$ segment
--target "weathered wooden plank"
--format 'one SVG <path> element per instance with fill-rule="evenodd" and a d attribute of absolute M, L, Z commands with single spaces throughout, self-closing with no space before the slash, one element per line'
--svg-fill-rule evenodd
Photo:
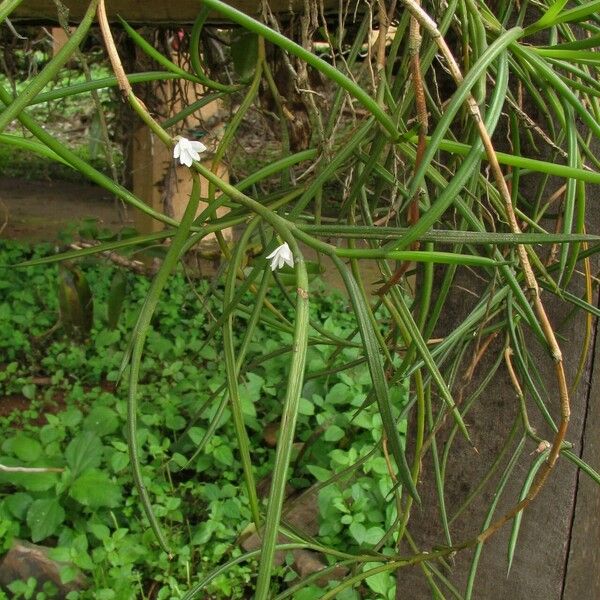
<path fill-rule="evenodd" d="M 599 489 L 562 456 L 543 490 L 524 514 L 518 544 L 511 571 L 507 576 L 507 550 L 510 526 L 505 528 L 487 542 L 482 553 L 472 598 L 490 600 L 503 600 L 507 598 L 561 600 L 597 600 L 600 596 L 600 577 L 595 566 L 600 558 Z M 506 369 L 503 365 L 467 416 L 466 422 L 477 453 L 458 435 L 446 469 L 445 502 L 451 516 L 480 480 L 499 452 L 519 409 Z M 597 360 L 600 355 L 600 337 L 596 337 L 594 379 L 590 382 L 591 356 L 586 371 L 577 391 L 571 393 L 571 420 L 567 437 L 574 445 L 574 451 L 598 470 L 600 463 L 598 388 L 600 377 Z M 420 490 L 423 506 L 413 510 L 409 527 L 418 547 L 424 551 L 445 543 L 441 526 L 431 461 L 429 455 L 424 462 L 424 473 Z M 544 302 L 561 343 L 568 382 L 572 383 L 578 365 L 585 323 L 583 312 L 569 319 L 570 307 L 548 292 L 543 292 Z M 479 294 L 482 285 L 468 272 L 461 269 L 434 337 L 442 337 L 457 327 L 468 313 L 470 304 L 476 301 L 465 290 Z M 494 493 L 493 485 L 487 484 L 481 496 L 452 524 L 453 544 L 472 539 L 480 530 Z M 517 502 L 523 481 L 535 457 L 535 444 L 528 442 L 500 501 L 495 517 L 500 516 Z M 433 597 L 419 567 L 400 569 L 397 576 L 397 598 L 423 600 Z M 529 345 L 545 385 L 551 415 L 558 416 L 559 410 L 553 365 L 546 349 L 530 340 Z M 444 574 L 464 594 L 473 551 L 458 552 L 452 562 L 452 571 Z M 492 345 L 478 365 L 474 379 L 464 391 L 465 397 L 479 385 L 501 350 L 500 342 Z M 553 435 L 535 410 L 532 399 L 528 396 L 531 424 L 543 438 L 551 440 Z M 593 232 L 600 231 L 600 213 L 589 208 L 586 230 Z M 447 431 L 442 431 L 435 437 L 441 454 Z M 576 277 L 570 290 L 579 294 L 582 290 L 582 280 Z M 596 272 L 600 265 L 595 255 L 592 259 L 592 272 Z M 590 198 L 597 198 L 600 190 L 590 187 Z"/>
<path fill-rule="evenodd" d="M 118 14 L 130 22 L 142 24 L 159 23 L 185 24 L 193 22 L 202 4 L 199 0 L 106 0 L 106 6 L 109 17 L 114 20 Z M 11 20 L 16 21 L 22 20 L 39 21 L 56 21 L 57 17 L 55 4 L 50 0 L 25 0 L 11 15 Z M 303 12 L 304 0 L 270 0 L 271 9 L 275 12 Z M 256 0 L 231 0 L 227 3 L 251 15 L 258 15 L 260 10 L 260 2 Z M 88 0 L 63 0 L 64 4 L 69 8 L 71 17 L 75 21 L 79 20 L 83 15 L 88 5 Z M 338 0 L 324 0 L 325 9 L 330 9 L 338 6 Z M 216 13 L 211 15 L 210 20 L 221 23 L 224 19 Z"/>
<path fill-rule="evenodd" d="M 596 600 L 600 594 L 600 571 L 597 567 L 600 562 L 600 491 L 595 483 L 584 473 L 580 472 L 577 479 L 577 490 L 564 589 L 561 600 Z M 600 336 L 596 335 L 596 340 L 591 384 L 589 394 L 584 433 L 581 442 L 580 454 L 595 470 L 600 471 L 600 402 L 600 366 L 597 362 L 600 358 Z"/>

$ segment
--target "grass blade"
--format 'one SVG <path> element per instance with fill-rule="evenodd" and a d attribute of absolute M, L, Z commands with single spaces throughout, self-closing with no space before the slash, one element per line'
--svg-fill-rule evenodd
<path fill-rule="evenodd" d="M 344 263 L 336 257 L 334 262 L 344 281 L 354 309 L 369 368 L 379 410 L 386 435 L 399 472 L 400 480 L 414 500 L 420 503 L 420 499 L 415 485 L 412 479 L 411 472 L 403 450 L 399 434 L 392 413 L 389 396 L 388 388 L 380 356 L 379 345 L 375 334 L 372 330 L 371 320 L 368 315 L 368 308 L 365 304 L 362 295 L 354 278 Z"/>
<path fill-rule="evenodd" d="M 508 551 L 507 555 L 508 559 L 507 575 L 509 574 L 512 565 L 523 515 L 523 510 L 514 517 L 508 545 Z M 539 455 L 529 470 L 521 491 L 519 498 L 519 502 L 526 498 L 532 485 L 536 475 L 548 456 L 548 450 Z"/>
<path fill-rule="evenodd" d="M 139 315 L 132 338 L 132 349 L 130 361 L 127 420 L 128 442 L 132 471 L 136 487 L 145 512 L 150 522 L 152 528 L 162 548 L 169 553 L 168 544 L 153 511 L 149 495 L 144 483 L 139 458 L 137 438 L 137 393 L 140 367 L 145 340 L 150 326 L 150 322 L 159 300 L 161 294 L 172 272 L 176 268 L 180 255 L 181 250 L 185 243 L 199 203 L 200 193 L 200 185 L 198 176 L 194 174 L 192 193 L 180 225 L 172 239 L 168 252 L 160 269 L 155 277 L 149 290 Z"/>

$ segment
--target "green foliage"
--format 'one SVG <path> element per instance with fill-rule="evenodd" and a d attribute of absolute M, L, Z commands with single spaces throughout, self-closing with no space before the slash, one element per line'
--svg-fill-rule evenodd
<path fill-rule="evenodd" d="M 30 114 L 41 121 L 61 139 L 67 141 L 81 158 L 106 174 L 111 174 L 111 168 L 104 151 L 97 125 L 98 115 L 92 97 L 67 96 L 62 98 L 43 100 L 29 107 Z M 85 181 L 81 173 L 66 164 L 57 162 L 46 157 L 21 150 L 16 146 L 0 144 L 0 176 L 30 180 L 42 180 L 53 179 L 76 182 Z M 123 168 L 123 151 L 114 140 L 118 105 L 110 88 L 106 88 L 98 91 L 100 104 L 108 117 L 109 133 L 113 139 L 111 146 L 112 157 L 118 170 Z M 66 86 L 81 84 L 86 81 L 86 77 L 80 70 L 68 65 L 60 71 L 59 75 L 47 87 L 45 94 Z M 22 61 L 29 63 L 28 69 L 36 70 L 47 62 L 51 47 L 46 54 L 40 51 L 33 53 L 23 53 L 17 50 L 14 58 L 16 62 Z M 96 80 L 105 77 L 111 73 L 98 56 L 89 56 L 91 76 Z M 5 73 L 0 73 L 0 85 L 12 87 L 13 82 L 17 93 L 22 92 L 26 85 L 26 81 L 7 77 Z M 27 139 L 33 139 L 20 127 L 13 123 L 5 132 Z"/>
<path fill-rule="evenodd" d="M 0 81 L 0 143 L 67 166 L 167 227 L 162 233 L 108 241 L 94 248 L 29 262 L 32 271 L 10 272 L 2 284 L 0 347 L 7 354 L 0 381 L 10 396 L 30 401 L 24 415 L 5 418 L 14 427 L 1 446 L 3 465 L 57 468 L 44 473 L 2 473 L 1 531 L 4 548 L 15 534 L 54 544 L 57 555 L 71 560 L 93 578 L 95 598 L 129 598 L 139 593 L 163 598 L 254 597 L 258 600 L 319 596 L 323 598 L 394 597 L 394 571 L 416 562 L 434 597 L 463 597 L 448 576 L 450 558 L 457 552 L 475 547 L 463 598 L 472 598 L 483 543 L 519 513 L 509 544 L 509 564 L 514 558 L 521 515 L 542 488 L 559 458 L 571 460 L 598 483 L 600 475 L 568 449 L 569 398 L 585 372 L 596 309 L 590 256 L 599 250 L 597 237 L 586 234 L 587 184 L 600 182 L 600 163 L 591 149 L 600 136 L 598 2 L 482 2 L 464 1 L 379 3 L 396 13 L 348 11 L 329 21 L 315 0 L 304 4 L 312 12 L 295 27 L 280 27 L 269 13 L 262 22 L 219 0 L 203 0 L 190 35 L 175 38 L 190 61 L 178 61 L 121 19 L 120 26 L 139 57 L 163 70 L 124 76 L 98 76 L 64 75 L 89 33 L 98 0 L 93 0 L 62 50 L 52 57 L 32 53 L 32 75 Z M 118 85 L 137 118 L 169 152 L 190 133 L 186 119 L 217 98 L 226 103 L 229 117 L 213 140 L 214 153 L 188 165 L 194 184 L 181 222 L 151 207 L 119 183 L 110 145 L 116 133 L 95 114 L 115 114 L 102 91 Z M 457 438 L 479 446 L 490 438 L 471 413 L 501 367 L 507 369 L 520 409 L 501 451 L 486 470 L 458 506 L 446 506 Z M 161 264 L 151 282 L 98 267 L 88 256 L 105 250 L 127 252 L 168 239 L 160 249 Z M 316 591 L 317 575 L 296 581 L 288 551 L 282 567 L 273 567 L 282 529 L 294 547 L 322 552 L 330 570 L 343 565 L 348 574 Z M 572 332 L 545 311 L 548 296 L 588 312 L 575 381 L 566 380 L 560 338 Z M 177 269 L 182 258 L 207 235 L 217 233 L 223 268 L 210 283 L 187 283 Z M 291 529 L 286 519 L 286 495 L 309 491 L 316 495 L 321 519 L 315 537 Z M 135 84 L 173 80 L 172 97 L 196 83 L 207 92 L 175 114 L 164 115 L 154 96 Z M 349 299 L 321 297 L 304 258 L 308 249 L 341 277 Z M 410 527 L 423 477 L 432 478 L 435 542 Z M 479 536 L 456 540 L 455 518 L 486 493 L 490 498 Z M 506 482 L 525 471 L 524 500 L 498 518 Z M 80 101 L 92 139 L 72 141 L 59 126 L 70 127 Z M 271 273 L 264 258 L 281 245 L 294 256 L 293 270 Z M 61 272 L 60 329 L 56 328 L 55 261 L 80 259 L 76 271 Z M 241 552 L 237 538 L 259 529 L 261 552 Z M 217 13 L 237 26 L 238 31 L 210 31 L 209 15 Z M 379 289 L 372 295 L 362 268 L 366 260 L 376 265 Z M 555 382 L 548 384 L 540 366 L 541 347 L 555 368 Z M 552 438 L 547 461 L 526 458 L 545 441 Z M 108 177 L 91 163 L 104 152 L 111 167 Z M 230 248 L 220 233 L 238 225 L 240 234 Z M 209 206 L 196 217 L 202 177 Z M 23 259 L 21 249 L 6 248 L 7 264 Z M 21 0 L 0 3 L 2 22 Z M 218 177 L 216 165 L 228 159 L 230 180 Z M 60 122 L 51 119 L 53 102 L 64 103 Z M 257 480 L 270 489 L 267 500 L 259 499 Z M 436 338 L 444 315 L 453 324 Z M 30 581 L 13 593 L 31 596 Z M 466 287 L 456 274 L 473 273 Z M 469 389 L 475 370 L 482 385 Z M 243 154 L 254 154 L 236 172 Z M 262 119 L 272 126 L 252 129 Z"/>
<path fill-rule="evenodd" d="M 79 600 L 102 597 L 128 600 L 155 580 L 160 584 L 159 598 L 177 597 L 183 580 L 192 584 L 226 558 L 235 558 L 243 553 L 235 541 L 248 525 L 250 517 L 229 409 L 224 411 L 202 454 L 196 456 L 195 447 L 203 441 L 217 408 L 217 396 L 224 378 L 224 368 L 217 355 L 218 339 L 206 344 L 206 332 L 212 328 L 206 304 L 219 302 L 207 282 L 196 281 L 193 289 L 180 273 L 170 281 L 169 297 L 158 305 L 142 366 L 140 427 L 138 433 L 144 467 L 157 516 L 168 525 L 168 537 L 179 548 L 175 560 L 169 564 L 147 528 L 132 482 L 124 434 L 126 410 L 122 392 L 112 391 L 126 342 L 125 330 L 131 327 L 148 286 L 148 280 L 91 260 L 80 265 L 94 297 L 95 324 L 87 344 L 71 342 L 61 330 L 39 337 L 57 317 L 56 267 L 5 270 L 3 302 L 0 306 L 6 319 L 0 339 L 12 358 L 0 373 L 3 394 L 12 397 L 31 387 L 29 411 L 11 414 L 0 421 L 5 433 L 0 462 L 7 465 L 63 468 L 62 473 L 0 473 L 0 514 L 7 527 L 0 538 L 5 548 L 15 536 L 53 546 L 52 558 L 72 562 L 94 581 L 91 590 L 72 597 Z M 364 364 L 336 374 L 308 380 L 303 388 L 298 425 L 298 442 L 309 442 L 304 458 L 293 471 L 291 483 L 299 491 L 346 469 L 363 456 L 367 461 L 318 493 L 322 541 L 342 550 L 373 548 L 396 517 L 394 506 L 385 504 L 393 484 L 381 452 L 373 452 L 373 445 L 381 439 L 382 423 L 374 404 L 363 408 L 369 389 L 369 374 Z M 287 367 L 287 356 L 278 352 L 290 342 L 290 334 L 259 327 L 249 347 L 248 359 L 254 366 L 244 373 L 239 387 L 243 411 L 251 437 L 257 475 L 265 476 L 272 466 L 273 452 L 262 437 L 265 424 L 278 421 L 281 409 L 278 384 Z M 313 307 L 328 334 L 342 338 L 351 334 L 356 324 L 343 297 L 328 295 Z M 244 598 L 253 568 L 251 563 L 239 566 L 216 578 L 209 587 L 211 598 Z M 116 273 L 127 280 L 128 293 L 122 300 L 121 316 L 115 329 L 108 329 L 106 308 Z M 0 245 L 0 264 L 17 263 L 49 251 L 43 245 L 32 251 L 15 243 Z M 330 364 L 336 347 L 316 344 L 309 350 L 309 367 L 316 372 Z M 406 397 L 407 389 L 402 385 L 391 390 L 396 417 Z M 354 360 L 360 355 L 357 347 L 343 349 L 343 360 Z M 268 297 L 285 307 L 281 293 L 273 288 Z M 41 387 L 30 383 L 34 374 L 51 382 Z M 281 571 L 281 582 L 294 573 L 289 565 Z M 23 293 L 27 281 L 37 281 L 35 291 Z M 13 591 L 26 597 L 28 582 Z M 241 337 L 245 329 L 239 325 L 234 334 Z M 197 411 L 208 400 L 204 412 Z"/>

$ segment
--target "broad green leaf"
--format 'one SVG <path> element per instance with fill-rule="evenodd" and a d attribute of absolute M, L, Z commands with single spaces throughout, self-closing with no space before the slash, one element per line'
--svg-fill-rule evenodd
<path fill-rule="evenodd" d="M 323 438 L 326 441 L 330 442 L 334 442 L 338 441 L 344 437 L 345 433 L 340 427 L 335 425 L 330 425 L 325 431 Z"/>
<path fill-rule="evenodd" d="M 83 429 L 94 433 L 98 436 L 104 436 L 115 432 L 119 426 L 119 419 L 114 410 L 104 406 L 98 406 L 93 408 L 83 422 Z M 98 465 L 90 465 L 94 467 Z"/>
<path fill-rule="evenodd" d="M 70 496 L 82 504 L 91 508 L 108 507 L 117 507 L 121 499 L 121 488 L 117 484 L 113 483 L 106 473 L 93 469 L 89 469 L 73 482 L 69 492 Z"/>
<path fill-rule="evenodd" d="M 42 447 L 40 442 L 24 434 L 19 434 L 11 441 L 11 448 L 16 457 L 25 462 L 32 462 L 38 459 L 42 453 Z"/>
<path fill-rule="evenodd" d="M 110 465 L 112 469 L 115 473 L 119 473 L 129 466 L 129 458 L 127 454 L 128 453 L 115 451 L 111 456 L 110 461 Z"/>
<path fill-rule="evenodd" d="M 365 542 L 366 532 L 366 527 L 361 523 L 353 521 L 349 528 L 350 533 L 354 538 L 359 545 L 361 545 Z"/>
<path fill-rule="evenodd" d="M 389 599 L 389 592 L 395 588 L 395 580 L 393 574 L 386 572 L 381 572 L 364 579 L 370 589 L 385 599 Z M 364 570 L 366 571 L 372 568 L 380 566 L 380 563 L 366 563 L 364 566 Z"/>
<path fill-rule="evenodd" d="M 26 520 L 31 532 L 31 538 L 33 542 L 38 542 L 47 538 L 55 534 L 65 518 L 65 512 L 57 498 L 49 498 L 45 499 L 40 499 L 33 501 L 29 507 Z"/>
<path fill-rule="evenodd" d="M 331 477 L 331 471 L 316 465 L 307 465 L 306 468 L 317 480 L 321 482 L 326 481 Z"/>
<path fill-rule="evenodd" d="M 102 461 L 104 448 L 100 439 L 96 433 L 92 431 L 84 431 L 76 436 L 68 445 L 65 452 L 65 457 L 74 477 L 76 477 L 84 471 L 91 468 L 98 467 Z"/>
<path fill-rule="evenodd" d="M 301 397 L 299 401 L 299 405 L 298 412 L 303 415 L 309 416 L 314 415 L 315 411 L 314 404 L 309 400 L 305 398 Z"/>
<path fill-rule="evenodd" d="M 374 545 L 378 543 L 384 536 L 385 532 L 381 527 L 374 526 L 369 528 L 365 531 L 364 538 L 364 542 L 369 545 Z"/>
<path fill-rule="evenodd" d="M 19 520 L 24 520 L 27 510 L 33 501 L 33 498 L 28 494 L 21 492 L 17 492 L 7 497 L 4 502 L 9 511 Z"/>
<path fill-rule="evenodd" d="M 213 456 L 221 463 L 227 466 L 231 466 L 233 463 L 233 454 L 230 446 L 226 445 L 221 445 L 216 447 L 213 452 Z"/>

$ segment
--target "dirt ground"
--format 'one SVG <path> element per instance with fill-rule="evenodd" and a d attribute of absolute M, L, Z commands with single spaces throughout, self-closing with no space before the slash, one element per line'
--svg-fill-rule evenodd
<path fill-rule="evenodd" d="M 18 240 L 31 243 L 56 241 L 60 232 L 73 225 L 78 226 L 90 219 L 95 220 L 99 230 L 104 228 L 116 231 L 125 226 L 133 226 L 132 213 L 130 209 L 125 220 L 121 219 L 114 197 L 98 186 L 60 181 L 32 181 L 2 178 L 0 182 L 0 238 Z M 368 290 L 372 292 L 379 284 L 381 276 L 374 262 L 361 261 L 361 271 Z M 329 286 L 345 292 L 345 286 L 339 274 L 326 256 L 322 261 L 326 271 L 322 278 Z M 317 260 L 316 254 L 311 248 L 302 247 L 306 260 Z"/>
<path fill-rule="evenodd" d="M 99 228 L 118 229 L 127 225 L 133 225 L 131 221 L 122 221 L 112 196 L 101 188 L 92 185 L 78 184 L 60 181 L 29 181 L 17 179 L 0 179 L 0 238 L 15 239 L 29 242 L 52 241 L 56 239 L 59 232 L 65 230 L 70 224 L 82 224 L 88 219 L 95 219 Z"/>

